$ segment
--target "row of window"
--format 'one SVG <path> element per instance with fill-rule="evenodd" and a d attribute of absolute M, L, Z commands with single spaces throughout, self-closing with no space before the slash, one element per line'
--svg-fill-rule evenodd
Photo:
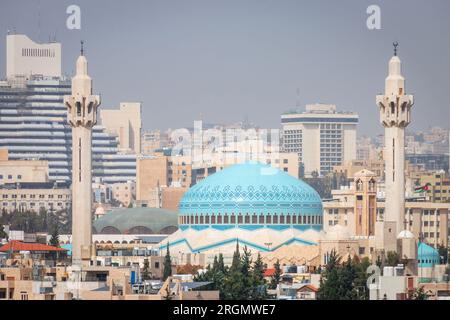
<path fill-rule="evenodd" d="M 46 205 L 45 203 L 41 203 L 37 204 L 33 202 L 29 202 L 31 203 L 19 203 L 18 206 L 21 207 L 25 208 L 28 206 L 32 208 L 35 207 L 45 207 Z M 8 203 L 10 202 L 3 202 L 2 205 L 4 207 L 16 207 L 17 205 L 18 204 L 14 202 Z M 55 206 L 62 207 L 63 207 L 64 203 L 60 202 L 59 202 L 55 204 L 57 205 Z M 47 206 L 51 206 L 55 205 L 54 203 L 48 203 Z M 69 207 L 69 203 L 66 203 L 65 205 Z"/>
<path fill-rule="evenodd" d="M 224 216 L 220 215 L 216 216 L 216 215 L 209 216 L 209 215 L 179 216 L 180 224 L 253 224 L 322 224 L 322 216 L 314 215 L 303 215 L 299 216 L 295 215 L 276 215 L 272 216 L 268 215 L 267 216 L 263 215 L 246 215 L 244 216 L 240 214 L 236 216 L 233 214 L 229 215 L 225 214 Z"/>
<path fill-rule="evenodd" d="M 35 199 L 37 195 L 36 194 L 32 194 L 26 195 L 27 194 L 22 194 L 21 196 L 20 194 L 20 199 Z M 39 199 L 43 199 L 47 198 L 50 199 L 54 199 L 55 197 L 55 195 L 51 194 L 46 195 L 44 194 L 39 194 L 38 197 Z M 68 199 L 70 198 L 70 194 L 66 194 L 64 198 L 64 195 L 57 195 L 57 199 L 64 199 L 62 198 Z M 2 197 L 4 199 L 9 199 L 9 195 L 7 194 L 3 194 Z M 18 197 L 18 195 L 16 194 L 12 194 L 11 197 L 13 199 L 17 199 Z"/>
<path fill-rule="evenodd" d="M 31 57 L 55 57 L 55 51 L 51 49 L 33 49 L 23 48 L 22 51 L 22 56 Z"/>
<path fill-rule="evenodd" d="M 7 179 L 11 180 L 12 178 L 13 180 L 13 176 L 11 175 L 7 175 Z M 22 179 L 22 175 L 17 175 L 17 180 L 21 180 Z M 4 179 L 4 175 L 0 174 L 0 180 L 3 180 Z"/>

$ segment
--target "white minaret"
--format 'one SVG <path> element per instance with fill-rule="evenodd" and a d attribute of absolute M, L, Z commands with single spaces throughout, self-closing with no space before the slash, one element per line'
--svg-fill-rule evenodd
<path fill-rule="evenodd" d="M 385 182 L 386 192 L 384 221 L 396 223 L 396 235 L 402 230 L 405 212 L 405 129 L 411 121 L 411 108 L 414 102 L 413 95 L 406 95 L 405 88 L 405 80 L 401 73 L 401 62 L 397 54 L 397 49 L 398 43 L 394 43 L 394 55 L 389 62 L 389 74 L 385 81 L 385 91 L 384 95 L 377 95 L 376 100 L 380 110 L 380 120 L 385 129 L 385 147 L 384 151 L 385 169 Z"/>
<path fill-rule="evenodd" d="M 92 95 L 92 81 L 87 72 L 87 60 L 83 52 L 83 42 L 81 42 L 81 54 L 78 58 L 76 64 L 76 74 L 72 79 L 72 96 L 64 96 L 64 102 L 68 109 L 68 122 L 72 128 L 72 263 L 76 265 L 88 264 L 90 258 L 92 239 L 92 127 L 97 123 L 97 109 L 100 104 L 100 96 L 96 95 Z"/>

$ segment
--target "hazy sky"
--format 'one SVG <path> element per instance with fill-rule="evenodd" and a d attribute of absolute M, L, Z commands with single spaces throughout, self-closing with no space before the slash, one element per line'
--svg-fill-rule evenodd
<path fill-rule="evenodd" d="M 393 53 L 392 42 L 399 41 L 399 55 L 402 60 L 407 92 L 416 95 L 411 130 L 420 130 L 436 125 L 449 128 L 450 110 L 450 0 L 412 0 L 380 1 L 353 0 L 305 1 L 271 0 L 184 0 L 100 1 L 0 0 L 0 75 L 5 76 L 5 38 L 8 29 L 29 35 L 34 40 L 46 41 L 54 34 L 63 47 L 63 71 L 69 75 L 73 72 L 80 39 L 84 39 L 90 74 L 94 81 L 94 91 L 102 94 L 102 107 L 116 107 L 122 101 L 141 101 L 143 105 L 143 128 L 148 129 L 192 126 L 195 119 L 202 117 L 205 122 L 227 123 L 240 121 L 245 118 L 264 127 L 273 128 L 279 127 L 281 113 L 295 107 L 298 101 L 303 109 L 305 104 L 319 102 L 336 104 L 338 109 L 356 111 L 360 116 L 359 133 L 374 135 L 382 132 L 374 96 L 383 90 L 388 61 Z M 66 29 L 66 9 L 71 3 L 81 6 L 81 30 Z M 381 30 L 368 30 L 366 26 L 366 8 L 374 3 L 381 7 Z"/>

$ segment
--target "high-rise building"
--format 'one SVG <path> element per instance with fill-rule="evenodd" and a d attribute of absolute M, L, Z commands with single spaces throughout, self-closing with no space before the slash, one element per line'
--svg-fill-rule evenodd
<path fill-rule="evenodd" d="M 90 247 L 92 243 L 92 129 L 97 121 L 97 109 L 100 104 L 100 95 L 92 95 L 92 80 L 88 74 L 88 66 L 86 57 L 84 55 L 82 46 L 81 53 L 76 62 L 76 74 L 72 79 L 72 94 L 64 97 L 64 102 L 68 109 L 68 122 L 72 129 L 72 237 L 72 263 L 78 265 L 82 264 L 84 260 L 90 260 L 90 254 L 84 255 L 85 251 L 90 252 Z"/>
<path fill-rule="evenodd" d="M 133 102 L 122 102 L 119 109 L 101 110 L 100 113 L 100 119 L 103 126 L 104 126 L 107 133 L 112 134 L 118 137 L 120 150 L 127 153 L 141 154 L 141 129 L 142 125 L 141 114 L 141 103 Z"/>
<path fill-rule="evenodd" d="M 359 118 L 357 114 L 350 112 L 338 112 L 335 105 L 314 104 L 306 106 L 306 112 L 300 113 L 296 112 L 283 114 L 281 117 L 282 131 L 282 148 L 284 152 L 294 152 L 298 153 L 299 159 L 299 163 L 303 168 L 304 176 L 309 177 L 315 172 L 321 176 L 331 171 L 334 166 L 340 165 L 348 161 L 356 159 L 356 131 Z"/>
<path fill-rule="evenodd" d="M 405 88 L 405 80 L 401 73 L 401 62 L 397 54 L 396 44 L 394 44 L 395 48 L 394 56 L 389 60 L 389 73 L 385 81 L 385 93 L 376 96 L 376 100 L 380 115 L 380 120 L 385 130 L 384 158 L 385 162 L 385 178 L 386 196 L 385 221 L 389 222 L 396 223 L 397 235 L 403 228 L 403 222 L 405 214 L 405 129 L 411 121 L 411 108 L 414 102 L 413 95 L 407 95 Z"/>
<path fill-rule="evenodd" d="M 39 44 L 34 42 L 25 35 L 7 35 L 7 47 L 6 56 L 7 60 L 6 69 L 6 74 L 8 78 L 29 77 L 32 75 L 38 75 L 54 77 L 61 77 L 61 44 L 55 42 Z"/>
<path fill-rule="evenodd" d="M 63 103 L 63 96 L 71 94 L 71 87 L 70 80 L 62 76 L 55 76 L 52 70 L 39 69 L 40 74 L 35 74 L 33 70 L 38 70 L 30 67 L 31 74 L 22 75 L 9 72 L 6 80 L 0 82 L 0 148 L 8 149 L 10 160 L 30 159 L 48 160 L 49 168 L 49 181 L 71 182 L 71 129 L 67 122 L 67 110 Z M 93 141 L 92 145 L 93 155 L 93 176 L 101 178 L 105 182 L 111 183 L 124 182 L 135 179 L 136 167 L 136 154 L 120 154 L 117 137 L 108 134 L 103 126 L 97 124 L 93 129 Z M 23 39 L 24 35 L 7 35 L 8 57 L 28 53 L 21 49 L 27 49 L 29 40 L 21 46 L 14 38 Z M 47 58 L 36 55 L 30 60 L 37 66 L 47 64 Z M 15 44 L 11 49 L 10 44 Z M 6 64 L 12 64 L 8 60 Z"/>

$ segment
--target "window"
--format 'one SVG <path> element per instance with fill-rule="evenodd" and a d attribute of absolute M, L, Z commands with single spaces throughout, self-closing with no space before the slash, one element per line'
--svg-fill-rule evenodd
<path fill-rule="evenodd" d="M 22 175 L 17 175 L 17 179 L 20 180 L 22 179 Z"/>

